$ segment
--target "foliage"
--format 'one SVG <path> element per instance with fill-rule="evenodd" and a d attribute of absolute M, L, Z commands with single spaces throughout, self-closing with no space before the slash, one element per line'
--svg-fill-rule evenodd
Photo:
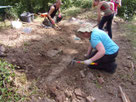
<path fill-rule="evenodd" d="M 118 15 L 126 19 L 127 20 L 133 19 L 132 18 L 136 13 L 136 0 L 122 0 L 122 7 L 120 8 L 119 9 Z"/>
<path fill-rule="evenodd" d="M 63 17 L 64 15 L 66 19 L 67 18 L 70 17 L 75 16 L 80 13 L 81 13 L 81 9 L 77 7 L 72 7 L 67 9 L 62 13 L 64 13 Z"/>
<path fill-rule="evenodd" d="M 17 93 L 16 92 L 16 88 L 15 88 L 13 80 L 14 80 L 15 74 L 13 70 L 14 70 L 14 66 L 10 64 L 9 65 L 6 61 L 0 60 L 0 102 L 10 102 L 8 101 L 13 102 L 15 102 L 20 100 L 21 98 L 21 96 Z"/>
<path fill-rule="evenodd" d="M 56 0 L 1 0 L 0 3 L 0 5 L 4 5 L 5 6 L 10 5 L 13 7 L 10 10 L 10 12 L 6 12 L 14 18 L 16 18 L 20 16 L 20 14 L 24 12 L 24 11 L 33 13 L 42 12 L 46 12 L 51 4 L 55 3 Z M 73 6 L 85 8 L 87 8 L 91 7 L 92 0 L 62 0 L 63 5 L 61 6 L 62 10 L 67 9 L 65 8 L 69 8 Z"/>
<path fill-rule="evenodd" d="M 135 38 L 136 34 L 136 28 L 135 30 L 136 27 L 135 22 L 136 24 L 136 20 L 132 20 L 132 21 L 127 22 L 127 24 L 121 24 L 121 30 L 125 31 L 124 32 L 123 34 L 125 34 L 127 39 L 128 39 L 128 42 L 129 40 L 132 46 L 131 52 L 133 57 L 136 59 L 136 51 L 135 53 L 136 45 L 136 36 Z M 125 28 L 125 29 L 124 30 L 124 28 Z"/>
<path fill-rule="evenodd" d="M 10 15 L 14 17 L 14 18 L 19 17 L 19 15 L 25 11 L 28 12 L 26 11 L 34 13 L 41 12 L 46 12 L 51 4 L 55 3 L 56 0 L 0 0 L 0 5 L 6 5 L 4 6 L 10 5 L 14 8 L 11 9 L 11 13 L 8 12 Z M 128 20 L 129 19 L 131 19 L 136 13 L 136 0 L 122 0 L 122 5 L 119 9 L 118 11 L 118 15 Z M 90 8 L 92 4 L 92 0 L 62 0 L 63 5 L 61 6 L 62 10 L 63 10 L 73 7 L 73 6 L 81 8 Z"/>
<path fill-rule="evenodd" d="M 78 7 L 87 8 L 91 8 L 92 4 L 92 0 L 74 0 L 73 2 L 74 6 Z"/>

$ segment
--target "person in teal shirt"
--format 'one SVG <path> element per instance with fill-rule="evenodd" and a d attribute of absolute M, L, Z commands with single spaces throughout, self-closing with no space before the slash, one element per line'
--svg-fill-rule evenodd
<path fill-rule="evenodd" d="M 89 38 L 90 46 L 89 44 L 88 50 L 86 55 L 85 55 L 88 59 L 83 61 L 84 64 L 88 65 L 88 67 L 92 68 L 97 69 L 103 70 L 110 73 L 114 73 L 117 66 L 117 64 L 115 62 L 115 58 L 117 57 L 119 49 L 119 46 L 109 37 L 107 33 L 102 30 L 101 30 L 97 28 L 92 29 L 92 25 L 88 23 L 84 24 L 78 29 L 79 34 L 86 38 Z M 93 62 L 97 63 L 97 65 L 90 65 Z M 92 50 L 95 49 L 95 50 L 93 53 Z"/>

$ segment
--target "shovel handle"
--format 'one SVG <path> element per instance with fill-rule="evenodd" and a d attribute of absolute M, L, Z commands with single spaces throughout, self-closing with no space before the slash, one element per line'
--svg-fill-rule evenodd
<path fill-rule="evenodd" d="M 76 61 L 76 63 L 79 63 L 84 64 L 84 62 L 82 61 Z M 98 65 L 98 64 L 93 62 L 91 63 L 89 64 L 91 65 Z"/>

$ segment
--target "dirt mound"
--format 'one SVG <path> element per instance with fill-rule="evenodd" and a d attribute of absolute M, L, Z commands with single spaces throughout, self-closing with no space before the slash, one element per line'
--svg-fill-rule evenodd
<path fill-rule="evenodd" d="M 90 102 L 94 102 L 95 100 L 98 102 L 122 102 L 120 95 L 119 88 L 119 84 L 132 101 L 130 102 L 134 102 L 136 98 L 136 82 L 134 72 L 133 63 L 133 59 L 129 52 L 130 47 L 129 42 L 123 35 L 123 31 L 117 28 L 121 27 L 115 23 L 113 25 L 113 39 L 120 47 L 119 55 L 117 59 L 118 69 L 117 67 L 116 73 L 112 75 L 107 73 L 95 70 L 89 69 L 84 65 L 80 64 L 76 64 L 72 66 L 68 65 L 71 60 L 75 57 L 79 59 L 84 59 L 83 55 L 86 53 L 89 44 L 88 40 L 82 39 L 75 39 L 76 35 L 75 35 L 78 28 L 80 24 L 88 20 L 75 20 L 73 21 L 67 20 L 60 23 L 61 30 L 52 29 L 48 29 L 42 28 L 38 22 L 33 22 L 28 24 L 24 24 L 24 28 L 17 30 L 13 29 L 4 30 L 0 31 L 0 36 L 1 40 L 0 43 L 6 46 L 6 52 L 7 56 L 5 59 L 11 63 L 20 66 L 15 70 L 23 72 L 27 75 L 28 81 L 37 80 L 37 86 L 43 95 L 44 96 L 49 96 L 50 98 L 40 96 L 39 102 L 55 102 L 59 99 L 59 102 L 86 102 L 87 99 Z M 24 29 L 29 27 L 32 31 L 28 33 L 24 32 Z M 36 98 L 32 98 L 32 101 L 38 99 Z M 94 25 L 94 21 L 89 21 Z"/>

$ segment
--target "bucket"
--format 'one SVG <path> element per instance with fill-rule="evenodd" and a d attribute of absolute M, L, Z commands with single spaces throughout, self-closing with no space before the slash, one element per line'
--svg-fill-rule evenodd
<path fill-rule="evenodd" d="M 26 13 L 22 13 L 20 16 L 21 21 L 26 22 L 32 22 L 34 19 L 34 14 L 29 12 L 24 12 Z"/>

